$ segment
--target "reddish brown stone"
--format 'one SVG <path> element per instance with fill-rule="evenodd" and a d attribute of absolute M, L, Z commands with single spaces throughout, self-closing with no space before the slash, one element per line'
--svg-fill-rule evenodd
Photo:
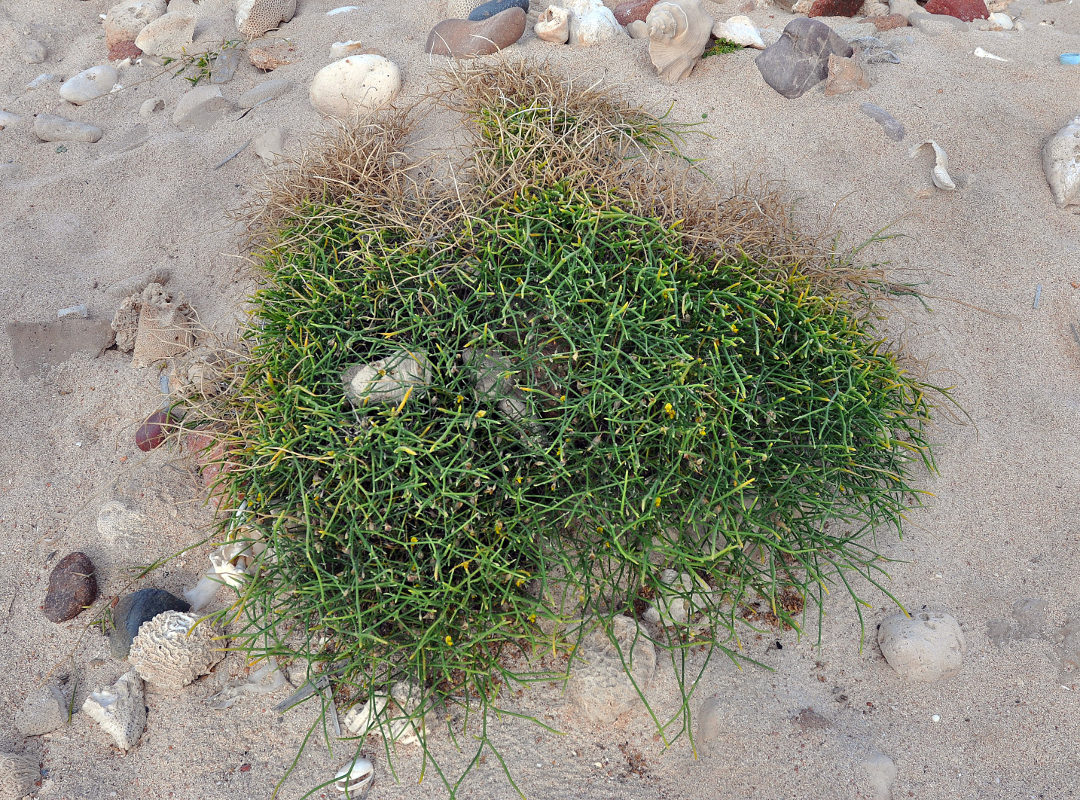
<path fill-rule="evenodd" d="M 88 556 L 81 552 L 73 552 L 63 558 L 55 567 L 50 575 L 49 586 L 42 608 L 47 619 L 59 623 L 73 618 L 97 599 L 98 590 L 94 566 Z"/>
<path fill-rule="evenodd" d="M 875 26 L 878 31 L 885 31 L 910 25 L 907 18 L 900 14 L 892 14 L 882 17 L 873 17 L 869 19 Z"/>
<path fill-rule="evenodd" d="M 427 53 L 458 58 L 469 58 L 492 54 L 517 42 L 525 32 L 526 14 L 520 7 L 514 6 L 482 21 L 448 19 L 438 23 L 429 35 L 425 49 Z"/>
<path fill-rule="evenodd" d="M 924 8 L 928 13 L 952 16 L 966 22 L 970 22 L 976 19 L 984 19 L 990 16 L 984 0 L 930 0 Z"/>
<path fill-rule="evenodd" d="M 281 66 L 292 64 L 300 60 L 300 54 L 289 40 L 280 39 L 278 40 L 270 40 L 263 43 L 252 43 L 247 49 L 249 60 L 252 65 L 261 70 L 271 71 Z"/>
<path fill-rule="evenodd" d="M 613 13 L 617 21 L 624 26 L 628 25 L 634 21 L 644 21 L 653 7 L 659 0 L 630 0 L 619 4 L 614 8 Z"/>
<path fill-rule="evenodd" d="M 111 61 L 117 61 L 129 58 L 133 60 L 141 56 L 142 52 L 135 44 L 134 41 L 118 41 L 109 46 L 108 53 L 108 59 Z"/>
<path fill-rule="evenodd" d="M 808 13 L 808 17 L 831 16 L 836 16 L 853 17 L 861 8 L 863 4 L 863 0 L 815 0 Z"/>

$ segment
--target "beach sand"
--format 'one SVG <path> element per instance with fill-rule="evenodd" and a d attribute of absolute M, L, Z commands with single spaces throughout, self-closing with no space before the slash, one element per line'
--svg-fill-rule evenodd
<path fill-rule="evenodd" d="M 1078 644 L 1080 544 L 1080 344 L 1069 325 L 1080 327 L 1080 217 L 1053 204 L 1039 157 L 1044 140 L 1080 112 L 1080 68 L 1060 66 L 1058 53 L 1080 50 L 1080 14 L 1073 3 L 1012 2 L 1024 31 L 927 33 L 908 27 L 882 33 L 851 20 L 825 19 L 847 38 L 877 34 L 901 61 L 871 66 L 867 91 L 826 98 L 820 86 L 795 101 L 785 99 L 762 82 L 751 50 L 707 59 L 674 87 L 658 82 L 643 42 L 627 38 L 587 49 L 545 44 L 532 35 L 535 3 L 524 39 L 498 58 L 544 57 L 584 86 L 600 80 L 656 113 L 702 124 L 685 146 L 726 192 L 735 177 L 781 183 L 808 230 L 839 229 L 843 246 L 857 246 L 885 226 L 894 236 L 863 251 L 860 258 L 887 263 L 891 279 L 916 284 L 928 303 L 900 297 L 889 306 L 886 329 L 927 365 L 932 382 L 951 386 L 964 414 L 942 415 L 934 433 L 940 476 L 926 476 L 927 507 L 911 513 L 902 542 L 885 530 L 876 545 L 890 558 L 888 590 L 908 608 L 946 610 L 962 623 L 968 650 L 960 675 L 934 684 L 904 683 L 885 661 L 874 640 L 875 625 L 896 607 L 874 587 L 858 584 L 866 636 L 847 593 L 833 589 L 822 630 L 744 636 L 745 655 L 769 667 L 737 666 L 716 654 L 698 682 L 692 704 L 715 707 L 721 732 L 695 757 L 685 736 L 666 751 L 644 710 L 595 728 L 551 685 L 503 698 L 506 708 L 536 716 L 563 736 L 507 716 L 488 727 L 521 791 L 531 798 L 884 798 L 869 769 L 883 754 L 895 765 L 892 798 L 1066 798 L 1080 796 Z M 292 39 L 303 58 L 270 74 L 292 82 L 293 90 L 243 117 L 231 114 L 207 130 L 180 131 L 170 117 L 188 83 L 144 62 L 121 68 L 122 90 L 75 108 L 59 98 L 56 83 L 24 89 L 41 72 L 67 77 L 106 60 L 101 20 L 112 0 L 30 0 L 0 5 L 0 106 L 22 120 L 0 132 L 0 312 L 4 322 L 53 323 L 58 309 L 85 303 L 91 320 L 110 320 L 120 301 L 108 288 L 146 270 L 167 267 L 207 328 L 225 336 L 236 330 L 253 283 L 230 212 L 245 201 L 265 168 L 250 147 L 218 170 L 215 165 L 270 126 L 285 127 L 291 154 L 328 126 L 308 102 L 307 87 L 335 41 L 357 39 L 380 50 L 403 69 L 402 106 L 426 92 L 445 61 L 422 53 L 428 31 L 441 18 L 435 6 L 363 0 L 358 10 L 327 17 L 335 0 L 300 0 L 297 15 L 275 35 Z M 124 756 L 83 712 L 57 732 L 24 740 L 7 723 L 31 688 L 51 674 L 74 676 L 77 702 L 124 671 L 85 614 L 57 626 L 40 613 L 49 571 L 60 556 L 81 549 L 96 562 L 102 597 L 120 592 L 138 567 L 201 538 L 213 519 L 190 463 L 172 445 L 144 454 L 133 444 L 136 425 L 160 404 L 157 369 L 134 367 L 125 353 L 81 354 L 39 370 L 0 342 L 0 666 L 0 750 L 28 753 L 43 764 L 40 798 L 87 800 L 108 798 L 267 799 L 290 765 L 316 715 L 311 705 L 279 716 L 271 707 L 288 693 L 246 697 L 226 712 L 210 709 L 204 700 L 246 669 L 239 654 L 175 697 L 150 691 L 147 731 L 136 749 Z M 417 748 L 398 748 L 396 781 L 379 746 L 367 745 L 378 774 L 370 799 L 442 797 L 447 793 L 429 763 L 421 783 Z M 315 738 L 310 741 L 278 796 L 298 798 L 351 759 L 351 745 Z M 35 113 L 55 113 L 102 127 L 97 144 L 39 142 L 30 131 Z M 197 43 L 236 37 L 230 10 L 222 0 L 173 0 L 169 8 L 198 14 Z M 461 798 L 515 797 L 490 751 L 462 785 Z M 147 581 L 177 593 L 194 583 L 207 562 L 205 546 L 173 561 Z M 1033 597 L 1046 601 L 1036 620 L 999 645 L 987 627 Z M 933 189 L 929 148 L 910 158 L 911 146 L 933 138 L 948 152 L 958 192 Z M 675 682 L 663 662 L 647 694 L 661 716 L 678 708 Z M 457 753 L 443 731 L 430 742 L 453 780 L 473 755 L 473 742 Z M 121 535 L 103 536 L 96 523 L 101 507 L 119 501 L 135 515 Z M 895 143 L 859 107 L 869 100 L 904 123 L 907 138 Z M 228 99 L 269 78 L 244 61 L 233 80 L 220 87 Z M 417 133 L 433 147 L 452 139 L 452 119 L 433 114 Z M 770 6 L 748 12 L 772 41 L 792 16 Z M 29 65 L 23 55 L 27 37 L 46 43 L 49 59 Z M 714 18 L 741 13 L 737 3 L 704 3 Z M 163 97 L 165 111 L 140 118 L 142 102 Z M 976 58 L 980 46 L 1008 62 Z"/>

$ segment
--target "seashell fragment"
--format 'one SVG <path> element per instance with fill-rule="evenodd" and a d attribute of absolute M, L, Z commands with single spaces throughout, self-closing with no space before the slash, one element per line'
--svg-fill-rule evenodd
<path fill-rule="evenodd" d="M 405 400 L 408 394 L 415 399 L 431 382 L 432 368 L 426 353 L 420 350 L 412 351 L 404 349 L 390 356 L 364 365 L 357 365 L 348 369 L 342 376 L 346 394 L 354 404 L 361 407 L 371 403 L 397 403 Z"/>
<path fill-rule="evenodd" d="M 935 165 L 932 170 L 931 177 L 934 184 L 937 188 L 947 191 L 955 191 L 957 188 L 948 171 L 949 162 L 946 152 L 934 140 L 926 140 L 917 145 L 911 150 L 910 157 L 914 158 L 923 146 L 930 145 L 935 153 Z"/>
<path fill-rule="evenodd" d="M 157 687 L 176 693 L 201 676 L 207 674 L 225 655 L 219 643 L 221 633 L 207 620 L 198 625 L 198 619 L 191 614 L 175 611 L 165 611 L 141 626 L 132 643 L 128 658 L 141 678 Z"/>
<path fill-rule="evenodd" d="M 232 680 L 219 692 L 207 698 L 207 703 L 211 708 L 222 710 L 230 708 L 245 694 L 268 694 L 276 691 L 288 683 L 274 659 L 270 658 L 247 677 L 242 677 Z"/>
<path fill-rule="evenodd" d="M 257 38 L 278 27 L 280 23 L 290 21 L 296 12 L 296 0 L 238 0 L 236 8 L 235 23 L 239 33 L 248 38 Z"/>
<path fill-rule="evenodd" d="M 702 8 L 699 0 L 666 0 L 653 7 L 646 19 L 650 42 L 649 47 L 650 58 L 663 82 L 674 83 L 689 75 L 701 57 L 712 31 L 713 21 Z"/>
<path fill-rule="evenodd" d="M 26 795 L 35 793 L 34 785 L 41 777 L 38 761 L 30 756 L 12 753 L 0 753 L 0 800 L 20 800 Z"/>
<path fill-rule="evenodd" d="M 765 44 L 758 30 L 750 18 L 741 15 L 731 17 L 724 21 L 717 21 L 711 30 L 713 36 L 747 47 L 758 49 L 765 49 Z"/>
<path fill-rule="evenodd" d="M 982 58 L 1004 62 L 1008 62 L 1009 59 L 995 55 L 987 51 L 980 47 L 976 47 L 973 52 L 975 56 Z"/>
<path fill-rule="evenodd" d="M 537 38 L 541 40 L 558 44 L 564 44 L 568 41 L 569 33 L 569 20 L 570 12 L 566 9 L 556 5 L 551 5 L 541 13 L 537 22 L 534 27 Z"/>
<path fill-rule="evenodd" d="M 362 757 L 354 760 L 340 769 L 335 777 L 334 785 L 351 800 L 363 800 L 374 780 L 374 768 L 372 762 Z"/>
<path fill-rule="evenodd" d="M 69 721 L 71 710 L 71 693 L 56 685 L 42 686 L 29 693 L 19 710 L 14 716 L 14 726 L 24 736 L 36 736 L 48 733 L 61 727 Z"/>
<path fill-rule="evenodd" d="M 146 717 L 143 682 L 134 669 L 124 674 L 114 685 L 90 693 L 82 706 L 82 710 L 99 724 L 102 729 L 111 736 L 121 750 L 128 751 L 134 748 L 145 729 Z"/>
<path fill-rule="evenodd" d="M 253 565 L 258 557 L 267 549 L 264 543 L 249 541 L 235 541 L 223 545 L 210 554 L 211 567 L 193 588 L 184 592 L 184 598 L 190 603 L 192 611 L 200 611 L 211 601 L 222 584 L 238 589 L 242 587 L 252 573 Z"/>
<path fill-rule="evenodd" d="M 365 703 L 353 707 L 345 716 L 343 723 L 346 729 L 354 736 L 363 737 L 372 732 L 377 732 L 389 742 L 405 745 L 418 744 L 423 736 L 423 725 L 418 729 L 415 719 L 421 703 L 419 689 L 409 682 L 397 682 L 392 685 L 389 694 L 375 691 Z"/>

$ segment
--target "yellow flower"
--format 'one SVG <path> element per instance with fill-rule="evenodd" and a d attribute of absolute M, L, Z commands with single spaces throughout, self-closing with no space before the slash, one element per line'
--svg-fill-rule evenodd
<path fill-rule="evenodd" d="M 418 541 L 417 537 L 413 536 L 411 537 L 410 538 L 410 544 L 416 544 Z"/>
<path fill-rule="evenodd" d="M 494 527 L 496 533 L 501 534 L 503 530 L 503 523 L 500 521 L 496 521 Z"/>
<path fill-rule="evenodd" d="M 448 635 L 445 638 L 445 642 L 448 646 L 452 646 L 453 644 L 452 636 Z"/>
<path fill-rule="evenodd" d="M 676 415 L 676 413 L 671 403 L 665 403 L 663 411 L 671 418 L 674 419 Z"/>
<path fill-rule="evenodd" d="M 662 499 L 659 495 L 655 498 L 655 506 L 658 507 L 661 505 Z"/>

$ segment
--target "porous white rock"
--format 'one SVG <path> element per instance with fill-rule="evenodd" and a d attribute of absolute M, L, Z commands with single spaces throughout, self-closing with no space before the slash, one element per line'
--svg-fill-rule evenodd
<path fill-rule="evenodd" d="M 105 18 L 104 25 L 107 49 L 121 42 L 129 41 L 133 42 L 147 25 L 165 14 L 167 10 L 166 0 L 123 0 L 109 8 Z"/>
<path fill-rule="evenodd" d="M 21 800 L 27 795 L 35 793 L 34 785 L 41 777 L 38 760 L 26 755 L 5 752 L 0 754 L 0 800 Z"/>
<path fill-rule="evenodd" d="M 46 685 L 30 691 L 14 718 L 14 726 L 24 736 L 32 736 L 43 735 L 59 728 L 68 722 L 70 714 L 71 693 L 56 685 Z"/>
<path fill-rule="evenodd" d="M 625 35 L 623 28 L 616 19 L 612 11 L 600 0 L 557 0 L 557 4 L 569 12 L 568 35 L 568 43 L 576 45 L 595 45 Z"/>
<path fill-rule="evenodd" d="M 539 18 L 534 27 L 534 31 L 537 37 L 543 41 L 559 44 L 564 44 L 568 41 L 570 12 L 565 8 L 553 4 L 540 14 Z"/>
<path fill-rule="evenodd" d="M 208 620 L 198 624 L 197 616 L 179 611 L 164 611 L 141 625 L 132 643 L 128 658 L 141 678 L 156 687 L 175 693 L 212 669 L 224 656 L 219 632 Z"/>
<path fill-rule="evenodd" d="M 38 114 L 34 119 L 33 132 L 38 139 L 49 142 L 62 142 L 69 141 L 91 143 L 99 141 L 104 132 L 98 127 L 85 123 L 70 120 L 56 115 L 44 114 Z"/>
<path fill-rule="evenodd" d="M 387 58 L 374 54 L 364 54 L 345 58 L 331 63 L 318 71 L 312 81 L 309 91 L 310 102 L 322 114 L 342 119 L 347 119 L 378 109 L 391 101 L 401 87 L 401 74 L 399 68 Z"/>
<path fill-rule="evenodd" d="M 61 85 L 59 92 L 61 98 L 75 105 L 80 105 L 107 94 L 111 91 L 120 76 L 117 71 L 112 65 L 99 65 L 87 69 L 70 78 Z"/>
<path fill-rule="evenodd" d="M 935 611 L 919 611 L 910 616 L 900 611 L 885 619 L 877 628 L 877 640 L 882 653 L 889 664 L 902 678 L 915 681 L 929 682 L 951 677 L 961 670 L 967 641 L 957 620 L 949 614 Z"/>
<path fill-rule="evenodd" d="M 645 692 L 656 670 L 656 649 L 632 618 L 618 614 L 610 620 L 610 637 L 599 622 L 584 623 L 592 627 L 575 650 L 567 684 L 568 695 L 581 712 L 591 723 L 601 725 L 612 723 L 621 715 L 637 707 L 641 700 L 640 692 Z"/>
<path fill-rule="evenodd" d="M 236 8 L 235 22 L 238 32 L 242 35 L 249 38 L 257 38 L 278 27 L 281 23 L 290 21 L 295 14 L 296 6 L 296 0 L 238 0 Z"/>
<path fill-rule="evenodd" d="M 134 669 L 124 674 L 114 685 L 91 692 L 82 705 L 82 711 L 95 720 L 104 731 L 110 735 L 121 750 L 128 751 L 134 748 L 145 729 L 146 719 L 143 682 Z"/>
<path fill-rule="evenodd" d="M 207 128 L 213 125 L 225 114 L 234 109 L 233 104 L 223 96 L 221 89 L 217 86 L 204 84 L 196 86 L 184 94 L 177 103 L 172 116 L 173 123 L 182 130 L 188 130 L 196 128 Z"/>
<path fill-rule="evenodd" d="M 1042 150 L 1043 167 L 1055 202 L 1061 208 L 1080 204 L 1080 116 L 1077 116 L 1047 141 Z"/>
<path fill-rule="evenodd" d="M 196 17 L 177 11 L 166 13 L 147 24 L 135 39 L 135 46 L 150 56 L 178 57 L 193 45 Z"/>

